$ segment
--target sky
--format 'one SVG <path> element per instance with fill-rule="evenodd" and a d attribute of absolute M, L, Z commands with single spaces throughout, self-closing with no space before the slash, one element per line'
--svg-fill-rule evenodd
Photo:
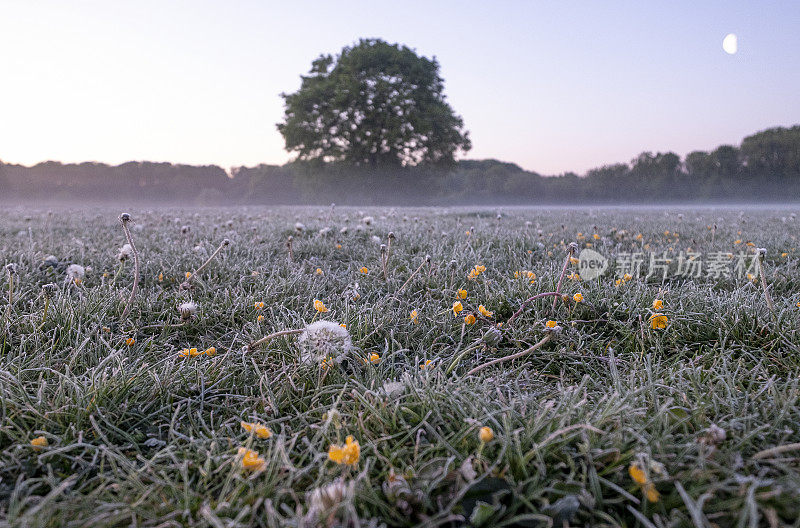
<path fill-rule="evenodd" d="M 800 3 L 796 1 L 551 1 L 341 1 L 334 2 L 106 0 L 0 0 L 0 161 L 29 165 L 44 161 L 120 163 L 135 160 L 230 166 L 284 163 L 291 158 L 275 125 L 283 118 L 282 92 L 294 92 L 316 56 L 336 53 L 361 38 L 377 38 L 406 45 L 439 61 L 449 103 L 463 118 L 473 143 L 468 159 L 497 158 L 543 174 L 578 173 L 609 163 L 629 161 L 641 152 L 709 150 L 721 144 L 738 144 L 744 137 L 765 128 L 800 124 Z M 738 35 L 738 53 L 731 55 L 722 50 L 722 41 L 729 32 Z"/>

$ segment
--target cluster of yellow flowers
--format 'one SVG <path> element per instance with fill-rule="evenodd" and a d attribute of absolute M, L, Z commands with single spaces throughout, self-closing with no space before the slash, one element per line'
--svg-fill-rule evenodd
<path fill-rule="evenodd" d="M 358 462 L 360 455 L 360 446 L 358 441 L 354 440 L 353 436 L 347 436 L 344 445 L 333 444 L 329 447 L 328 454 L 329 459 L 339 465 L 353 465 Z"/>
<path fill-rule="evenodd" d="M 322 313 L 328 312 L 328 309 L 323 302 L 317 299 L 314 299 L 313 303 L 314 307 L 317 312 Z"/>
<path fill-rule="evenodd" d="M 662 313 L 655 312 L 650 317 L 650 323 L 651 329 L 666 329 L 668 322 L 668 317 Z M 659 310 L 663 309 L 663 302 L 660 298 L 653 301 L 653 310 Z"/>
<path fill-rule="evenodd" d="M 241 421 L 240 424 L 243 429 L 248 432 L 253 433 L 259 438 L 264 439 L 269 439 L 272 435 L 271 430 L 262 424 Z"/>
<path fill-rule="evenodd" d="M 645 472 L 637 462 L 629 466 L 629 474 L 636 484 L 640 486 L 648 501 L 654 503 L 658 501 L 660 497 L 660 495 L 652 481 L 650 480 Z"/>
<path fill-rule="evenodd" d="M 366 267 L 361 267 L 359 270 L 360 273 L 364 274 L 368 274 L 368 268 Z"/>
<path fill-rule="evenodd" d="M 514 276 L 516 278 L 524 277 L 528 279 L 531 283 L 535 282 L 536 278 L 536 274 L 530 271 L 522 270 L 520 271 L 515 271 Z"/>
<path fill-rule="evenodd" d="M 202 355 L 212 356 L 215 355 L 216 351 L 215 347 L 210 347 L 205 350 L 201 351 L 196 348 L 186 348 L 182 350 L 179 354 L 179 356 L 184 357 L 194 357 Z"/>
<path fill-rule="evenodd" d="M 482 265 L 477 265 L 469 272 L 468 277 L 469 280 L 472 280 L 476 278 L 482 273 L 486 271 L 486 267 Z"/>
<path fill-rule="evenodd" d="M 241 456 L 241 463 L 244 469 L 255 471 L 263 470 L 266 464 L 266 460 L 258 456 L 258 452 L 241 446 L 238 450 L 238 455 Z"/>
<path fill-rule="evenodd" d="M 615 286 L 619 287 L 621 285 L 633 279 L 633 276 L 627 273 L 625 273 L 622 278 L 618 278 L 615 282 Z"/>

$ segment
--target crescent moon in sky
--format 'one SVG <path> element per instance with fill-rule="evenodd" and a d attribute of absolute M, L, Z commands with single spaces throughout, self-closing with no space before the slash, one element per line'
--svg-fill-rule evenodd
<path fill-rule="evenodd" d="M 736 34 L 730 33 L 723 38 L 722 46 L 723 50 L 730 55 L 736 54 L 738 50 L 738 40 Z"/>

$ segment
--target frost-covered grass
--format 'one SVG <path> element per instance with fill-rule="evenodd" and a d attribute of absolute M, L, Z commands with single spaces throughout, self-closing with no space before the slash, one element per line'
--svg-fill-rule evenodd
<path fill-rule="evenodd" d="M 800 280 L 797 221 L 788 210 L 505 210 L 498 220 L 496 210 L 322 209 L 236 209 L 132 211 L 132 236 L 141 258 L 141 281 L 128 318 L 121 319 L 133 280 L 132 257 L 120 264 L 116 256 L 126 240 L 115 211 L 0 212 L 0 264 L 16 264 L 9 305 L 9 273 L 0 269 L 0 525 L 23 526 L 350 526 L 563 525 L 628 526 L 798 526 L 800 514 Z M 513 323 L 500 326 L 501 340 L 481 339 L 497 323 L 507 322 L 526 298 L 555 289 L 571 241 L 614 258 L 635 251 L 677 254 L 688 251 L 738 254 L 765 247 L 764 272 L 775 308 L 769 311 L 761 283 L 747 278 L 633 278 L 615 286 L 614 267 L 598 280 L 565 279 L 554 309 L 552 296 L 534 301 Z M 296 334 L 281 335 L 261 345 L 246 347 L 271 333 L 301 328 L 319 319 L 345 324 L 352 344 L 303 342 L 304 363 Z M 555 320 L 564 330 L 531 354 L 466 375 L 473 367 L 526 349 L 543 338 L 546 320 Z M 329 446 L 343 444 L 349 434 L 361 446 L 356 464 L 341 466 L 328 459 Z M 182 290 L 186 272 L 196 270 L 226 237 L 232 243 Z M 662 300 L 668 328 L 654 330 L 649 323 L 655 299 Z M 391 231 L 395 234 L 384 281 L 380 246 Z M 80 285 L 65 279 L 69 263 L 88 268 Z M 242 429 L 240 421 L 265 425 L 273 434 L 265 439 Z M 239 447 L 255 450 L 263 462 L 244 469 Z M 494 314 L 467 326 L 463 319 L 480 305 Z M 176 306 L 191 301 L 198 309 L 184 320 Z M 479 428 L 490 427 L 495 438 L 482 443 Z M 184 348 L 217 353 L 182 357 Z M 477 264 L 487 269 L 471 281 L 467 275 Z M 465 310 L 455 317 L 451 306 L 459 299 Z M 329 312 L 317 313 L 313 300 L 323 301 Z M 48 445 L 36 447 L 30 442 L 42 435 Z M 51 299 L 41 287 L 56 284 Z M 285 242 L 293 236 L 291 263 Z M 313 347 L 331 345 L 317 357 Z"/>

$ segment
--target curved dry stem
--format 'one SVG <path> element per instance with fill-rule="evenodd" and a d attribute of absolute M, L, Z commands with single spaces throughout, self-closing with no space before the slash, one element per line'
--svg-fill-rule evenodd
<path fill-rule="evenodd" d="M 560 293 L 556 292 L 544 292 L 546 293 L 541 293 L 529 298 L 522 303 L 520 307 L 505 324 L 506 328 L 510 325 L 513 320 L 519 316 L 527 305 L 531 302 L 540 298 L 551 296 L 560 296 Z"/>
<path fill-rule="evenodd" d="M 287 335 L 293 335 L 301 333 L 305 330 L 301 329 L 291 329 L 277 332 L 270 334 L 248 345 L 248 350 L 251 350 L 255 347 L 265 343 L 275 338 Z"/>
<path fill-rule="evenodd" d="M 531 353 L 540 348 L 554 337 L 552 333 L 548 333 L 544 338 L 534 345 L 518 353 L 493 360 L 478 366 L 474 368 L 465 374 L 465 377 L 473 375 L 477 372 L 491 366 L 507 361 L 511 361 L 519 358 Z"/>
<path fill-rule="evenodd" d="M 221 250 L 229 244 L 228 240 L 226 238 L 220 245 L 202 265 L 193 272 L 186 282 L 190 282 L 197 275 L 216 257 Z"/>
<path fill-rule="evenodd" d="M 126 319 L 129 314 L 131 307 L 137 291 L 140 278 L 139 272 L 140 268 L 138 252 L 136 248 L 131 234 L 127 224 L 131 221 L 129 215 L 124 214 L 119 217 L 128 242 L 131 246 L 134 258 L 134 280 L 132 289 L 125 308 L 121 317 L 122 320 Z"/>

